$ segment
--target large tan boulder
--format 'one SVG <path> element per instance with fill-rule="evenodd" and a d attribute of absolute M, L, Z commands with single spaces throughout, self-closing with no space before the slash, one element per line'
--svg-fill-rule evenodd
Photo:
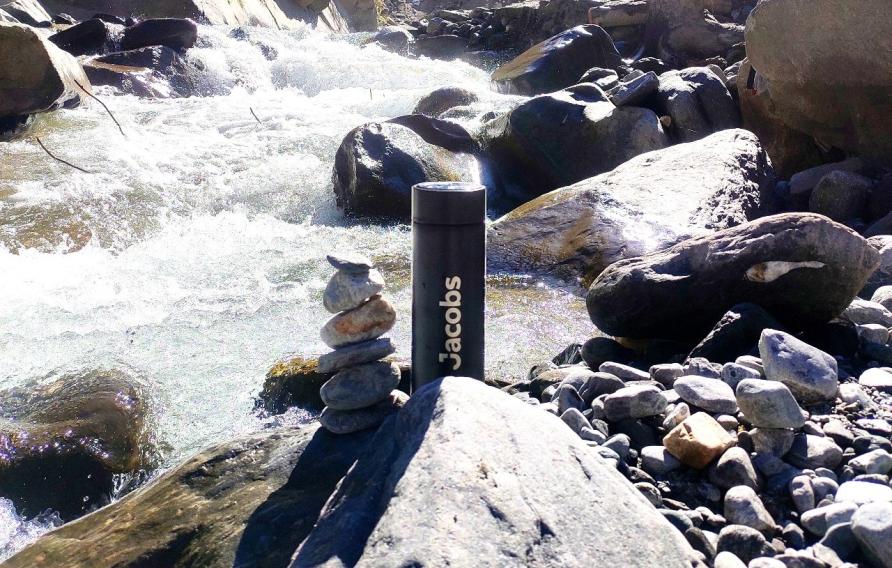
<path fill-rule="evenodd" d="M 90 89 L 90 83 L 76 59 L 49 42 L 43 40 L 34 29 L 24 25 L 0 22 L 0 117 L 27 115 L 59 108 L 77 106 L 84 95 L 83 89 Z"/>
<path fill-rule="evenodd" d="M 761 90 L 770 100 L 772 117 L 792 129 L 814 137 L 823 144 L 886 163 L 892 163 L 892 136 L 888 126 L 892 120 L 892 57 L 892 13 L 886 0 L 764 0 L 751 12 L 746 29 L 747 53 L 751 64 L 763 81 Z"/>

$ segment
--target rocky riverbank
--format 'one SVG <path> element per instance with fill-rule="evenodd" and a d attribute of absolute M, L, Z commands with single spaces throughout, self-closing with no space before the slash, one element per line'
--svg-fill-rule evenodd
<path fill-rule="evenodd" d="M 303 353 L 272 368 L 255 404 L 265 429 L 210 448 L 168 471 L 155 472 L 165 448 L 156 437 L 152 390 L 137 372 L 99 369 L 46 377 L 30 387 L 0 390 L 0 493 L 22 516 L 66 523 L 7 560 L 7 566 L 268 566 L 369 565 L 831 567 L 892 567 L 892 224 L 892 153 L 889 140 L 892 78 L 885 68 L 892 21 L 882 0 L 847 3 L 831 0 L 560 0 L 502 5 L 437 2 L 408 6 L 331 2 L 118 3 L 113 10 L 83 3 L 19 0 L 0 8 L 0 120 L 7 135 L 20 140 L 35 129 L 35 117 L 93 102 L 95 92 L 152 99 L 218 97 L 241 87 L 210 82 L 215 73 L 190 52 L 209 46 L 198 22 L 227 26 L 227 38 L 258 50 L 266 61 L 290 65 L 256 26 L 364 31 L 349 40 L 380 56 L 462 61 L 487 69 L 499 99 L 454 84 L 428 91 L 405 109 L 339 130 L 326 167 L 333 179 L 324 200 L 336 204 L 351 224 L 384 228 L 408 222 L 410 186 L 423 181 L 482 180 L 489 189 L 491 271 L 562 282 L 584 294 L 591 333 L 544 362 L 530 356 L 526 377 L 489 369 L 486 384 L 450 377 L 408 396 L 411 370 L 386 334 L 397 319 L 386 258 L 333 255 L 316 299 L 333 317 L 313 323 L 332 352 Z M 293 425 L 296 409 L 322 414 L 319 423 Z"/>

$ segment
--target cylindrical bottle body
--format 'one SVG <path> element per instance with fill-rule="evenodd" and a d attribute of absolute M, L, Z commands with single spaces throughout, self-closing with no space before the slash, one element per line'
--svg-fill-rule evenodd
<path fill-rule="evenodd" d="M 412 381 L 414 390 L 443 376 L 463 376 L 484 380 L 486 234 L 484 204 L 478 223 L 444 224 L 421 222 L 419 218 L 413 218 L 412 311 Z"/>

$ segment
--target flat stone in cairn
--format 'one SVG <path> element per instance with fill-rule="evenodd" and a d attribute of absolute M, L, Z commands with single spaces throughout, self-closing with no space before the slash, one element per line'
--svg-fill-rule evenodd
<path fill-rule="evenodd" d="M 396 314 L 392 305 L 380 296 L 376 296 L 357 308 L 334 316 L 324 325 L 321 331 L 321 338 L 329 347 L 336 348 L 353 343 L 374 339 L 381 336 L 392 328 L 396 319 Z"/>
<path fill-rule="evenodd" d="M 797 400 L 803 404 L 811 404 L 835 399 L 839 385 L 837 362 L 832 356 L 784 332 L 767 329 L 763 331 L 759 344 L 759 349 L 766 376 L 770 380 L 779 381 L 787 386 Z"/>
<path fill-rule="evenodd" d="M 743 413 L 753 426 L 765 428 L 787 428 L 796 429 L 802 427 L 805 423 L 805 418 L 801 409 L 789 389 L 782 382 L 754 379 L 744 379 L 738 385 L 736 391 L 737 403 Z"/>
<path fill-rule="evenodd" d="M 680 424 L 666 435 L 663 440 L 663 444 L 670 453 L 686 465 L 695 469 L 703 469 L 722 454 L 729 448 L 735 444 L 734 438 L 713 418 L 708 413 L 700 412 L 693 415 Z"/>
<path fill-rule="evenodd" d="M 318 358 L 318 373 L 331 373 L 349 367 L 382 359 L 394 353 L 396 349 L 391 339 L 385 337 L 348 345 L 322 355 Z"/>
<path fill-rule="evenodd" d="M 335 268 L 346 272 L 357 272 L 361 273 L 370 271 L 374 266 L 372 262 L 366 257 L 362 255 L 354 253 L 334 253 L 326 256 L 326 260 Z"/>
<path fill-rule="evenodd" d="M 685 376 L 675 381 L 673 388 L 683 400 L 710 413 L 730 414 L 737 413 L 738 407 L 734 393 L 730 386 L 718 378 L 708 378 L 700 376 Z"/>
<path fill-rule="evenodd" d="M 377 427 L 389 416 L 399 410 L 408 400 L 409 396 L 401 391 L 392 391 L 386 399 L 372 406 L 355 410 L 336 410 L 329 407 L 324 409 L 320 416 L 320 422 L 323 427 L 335 434 L 346 434 Z"/>
<path fill-rule="evenodd" d="M 323 304 L 326 310 L 333 314 L 353 309 L 358 307 L 369 298 L 376 295 L 384 289 L 384 280 L 379 271 L 374 269 L 366 272 L 348 272 L 341 270 L 337 271 L 331 278 L 323 294 Z"/>
<path fill-rule="evenodd" d="M 320 388 L 320 395 L 324 403 L 329 407 L 336 410 L 354 410 L 370 406 L 384 400 L 400 383 L 400 372 L 398 364 L 378 361 L 342 370 L 335 375 Z"/>

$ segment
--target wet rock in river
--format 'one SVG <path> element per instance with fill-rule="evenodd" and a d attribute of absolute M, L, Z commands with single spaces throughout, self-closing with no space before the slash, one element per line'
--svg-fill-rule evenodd
<path fill-rule="evenodd" d="M 122 32 L 122 28 L 95 18 L 83 22 L 56 33 L 47 39 L 67 52 L 77 56 L 81 55 L 101 53 L 105 51 L 115 51 L 114 44 L 115 40 L 119 40 Z"/>
<path fill-rule="evenodd" d="M 129 50 L 155 46 L 163 46 L 178 50 L 184 50 L 193 47 L 197 39 L 197 26 L 195 22 L 189 19 L 169 18 L 144 19 L 124 31 L 122 42 L 122 50 Z"/>
<path fill-rule="evenodd" d="M 256 409 L 260 409 L 272 414 L 281 414 L 291 407 L 299 407 L 320 409 L 323 405 L 319 392 L 322 385 L 333 376 L 331 371 L 323 372 L 319 370 L 319 363 L 318 359 L 296 356 L 289 359 L 277 362 L 268 372 L 262 389 L 255 404 Z"/>
<path fill-rule="evenodd" d="M 475 102 L 480 99 L 474 92 L 460 87 L 448 86 L 436 89 L 422 97 L 416 104 L 413 114 L 420 114 L 432 117 L 437 117 L 446 111 L 457 106 L 464 106 Z"/>

